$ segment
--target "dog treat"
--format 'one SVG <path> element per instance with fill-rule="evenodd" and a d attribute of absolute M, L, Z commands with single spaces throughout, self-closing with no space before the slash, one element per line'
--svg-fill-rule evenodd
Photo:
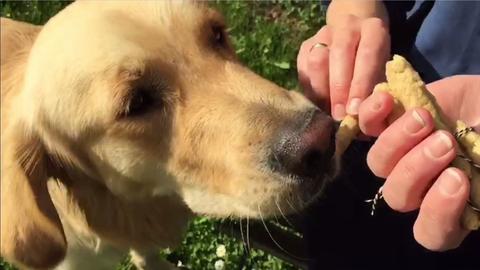
<path fill-rule="evenodd" d="M 435 129 L 448 131 L 455 135 L 458 141 L 460 146 L 457 150 L 457 156 L 452 165 L 464 171 L 471 181 L 471 191 L 469 205 L 465 209 L 462 219 L 463 224 L 465 228 L 474 230 L 480 228 L 480 215 L 478 207 L 480 207 L 480 172 L 478 166 L 480 163 L 480 135 L 469 128 L 462 122 L 450 123 L 444 115 L 435 100 L 434 96 L 426 89 L 425 84 L 417 73 L 408 62 L 407 60 L 400 56 L 394 55 L 393 60 L 387 62 L 386 69 L 387 82 L 381 83 L 376 86 L 374 91 L 383 91 L 387 92 L 393 96 L 395 105 L 392 113 L 389 117 L 389 121 L 392 122 L 403 114 L 407 110 L 418 107 L 422 107 L 430 112 L 434 120 L 435 125 Z M 337 133 L 337 148 L 336 155 L 341 156 L 358 132 L 358 121 L 355 117 L 349 116 L 343 120 Z"/>
<path fill-rule="evenodd" d="M 336 136 L 336 151 L 335 155 L 340 156 L 343 154 L 348 147 L 358 134 L 360 129 L 359 130 L 358 120 L 355 116 L 347 115 L 341 122 L 338 130 Z"/>

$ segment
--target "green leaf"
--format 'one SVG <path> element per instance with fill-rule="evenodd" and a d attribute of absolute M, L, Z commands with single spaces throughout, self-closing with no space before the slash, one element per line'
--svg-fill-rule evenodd
<path fill-rule="evenodd" d="M 284 70 L 290 69 L 290 65 L 289 62 L 283 61 L 281 62 L 274 62 L 273 65 L 281 69 L 286 69 Z"/>

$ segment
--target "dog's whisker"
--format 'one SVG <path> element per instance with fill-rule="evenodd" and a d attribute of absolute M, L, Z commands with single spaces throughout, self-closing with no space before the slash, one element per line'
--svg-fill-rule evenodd
<path fill-rule="evenodd" d="M 293 206 L 288 197 L 287 196 L 286 201 L 287 203 L 292 210 L 292 211 L 297 212 L 299 211 L 297 210 L 296 207 Z"/>
<path fill-rule="evenodd" d="M 276 223 L 280 223 L 276 213 L 273 213 L 273 217 L 274 217 Z"/>
<path fill-rule="evenodd" d="M 247 253 L 250 254 L 250 247 L 249 232 L 249 217 L 247 216 L 246 232 L 247 244 Z"/>
<path fill-rule="evenodd" d="M 243 248 L 246 249 L 246 244 L 243 232 L 242 221 L 242 219 L 238 220 L 240 221 L 240 231 L 242 242 Z"/>
<path fill-rule="evenodd" d="M 278 202 L 278 196 L 276 196 L 275 199 L 275 203 L 280 213 L 283 218 L 287 223 L 290 227 L 294 228 L 294 226 L 292 224 L 283 212 Z"/>
<path fill-rule="evenodd" d="M 288 206 L 290 206 L 290 209 L 294 212 L 298 213 L 299 211 L 299 210 L 293 203 L 294 200 L 295 202 L 295 198 L 293 194 L 289 194 L 291 195 L 285 198 L 287 202 Z M 292 199 L 293 201 L 289 200 Z"/>
<path fill-rule="evenodd" d="M 292 194 L 292 203 L 298 207 L 300 206 L 299 201 L 298 194 Z"/>
<path fill-rule="evenodd" d="M 291 253 L 281 246 L 273 237 L 264 220 L 263 215 L 261 211 L 260 206 L 261 205 L 257 204 L 258 211 L 260 218 L 261 221 L 267 233 L 275 245 L 281 250 L 288 255 L 299 260 L 304 261 L 308 261 L 308 258 L 305 258 L 297 256 Z"/>
<path fill-rule="evenodd" d="M 300 209 L 303 209 L 304 208 L 306 203 L 299 194 L 297 194 L 297 198 L 299 202 L 299 204 L 298 204 Z"/>

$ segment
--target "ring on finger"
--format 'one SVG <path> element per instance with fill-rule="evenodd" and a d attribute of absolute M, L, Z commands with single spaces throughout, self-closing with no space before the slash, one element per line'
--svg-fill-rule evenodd
<path fill-rule="evenodd" d="M 313 49 L 318 48 L 327 48 L 328 50 L 328 45 L 326 43 L 318 42 L 316 43 L 310 48 L 310 53 Z"/>

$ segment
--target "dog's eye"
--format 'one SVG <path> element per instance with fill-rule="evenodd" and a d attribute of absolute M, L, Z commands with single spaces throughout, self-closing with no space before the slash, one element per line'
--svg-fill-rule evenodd
<path fill-rule="evenodd" d="M 132 98 L 129 100 L 127 105 L 125 109 L 125 116 L 131 117 L 132 116 L 138 116 L 143 114 L 147 112 L 152 106 L 154 102 L 154 100 L 151 94 L 146 89 L 140 88 L 141 89 L 136 89 L 134 94 Z"/>
<path fill-rule="evenodd" d="M 223 27 L 219 26 L 212 26 L 213 38 L 214 44 L 218 46 L 224 46 L 226 42 L 226 39 Z"/>

